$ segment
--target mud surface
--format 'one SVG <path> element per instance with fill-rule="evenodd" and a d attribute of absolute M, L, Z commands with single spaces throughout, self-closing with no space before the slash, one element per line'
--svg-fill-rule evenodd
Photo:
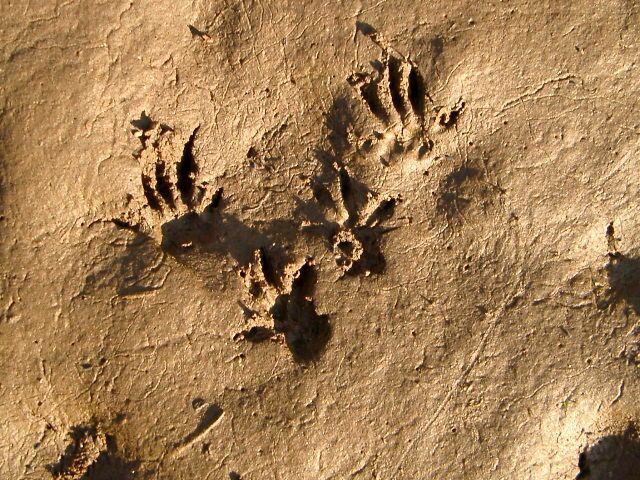
<path fill-rule="evenodd" d="M 2 263 L 0 319 L 0 478 L 151 479 L 637 478 L 639 462 L 640 266 L 639 164 L 640 144 L 639 5 L 634 1 L 356 2 L 8 1 L 0 3 L 0 243 Z"/>

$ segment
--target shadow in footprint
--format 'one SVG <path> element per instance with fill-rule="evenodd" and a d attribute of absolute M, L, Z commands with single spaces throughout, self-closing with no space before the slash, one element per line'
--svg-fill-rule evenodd
<path fill-rule="evenodd" d="M 95 424 L 75 426 L 69 434 L 71 441 L 57 464 L 46 466 L 53 478 L 85 480 L 131 480 L 138 478 L 137 473 L 140 464 L 138 460 L 127 461 L 119 453 L 115 438 L 110 435 L 104 435 Z"/>
<path fill-rule="evenodd" d="M 355 119 L 353 113 L 354 107 L 349 99 L 345 96 L 339 96 L 333 102 L 325 117 L 325 125 L 328 131 L 327 137 L 330 147 L 330 152 L 321 150 L 316 151 L 317 156 L 342 163 L 345 155 L 352 147 L 349 138 L 349 131 L 355 123 Z M 320 180 L 325 180 L 327 179 L 320 176 Z"/>
<path fill-rule="evenodd" d="M 640 314 L 640 258 L 636 258 L 616 252 L 609 254 L 610 259 L 605 268 L 608 278 L 610 294 L 607 305 L 615 305 L 622 301 L 627 305 L 633 309 L 636 314 Z"/>
<path fill-rule="evenodd" d="M 605 436 L 599 439 L 580 454 L 578 462 L 579 473 L 574 479 L 582 480 L 627 479 L 625 480 L 640 479 L 640 440 L 636 425 L 631 422 L 622 434 Z"/>
<path fill-rule="evenodd" d="M 299 270 L 297 278 L 294 279 L 290 293 L 279 295 L 269 313 L 274 319 L 274 332 L 284 334 L 285 341 L 295 360 L 299 362 L 307 362 L 318 358 L 331 337 L 331 328 L 327 314 L 318 314 L 311 296 L 314 290 L 316 281 L 316 273 L 312 266 L 307 263 Z"/>
<path fill-rule="evenodd" d="M 283 259 L 287 257 L 284 247 L 279 248 L 274 245 L 290 245 L 299 234 L 296 223 L 288 219 L 275 219 L 262 225 L 248 226 L 233 215 L 223 212 L 224 204 L 220 194 L 201 214 L 190 212 L 163 224 L 161 249 L 179 260 L 183 255 L 188 254 L 192 247 L 196 247 L 198 252 L 231 256 L 238 265 L 246 265 L 253 260 L 254 251 L 269 244 Z"/>
<path fill-rule="evenodd" d="M 254 343 L 277 337 L 283 338 L 295 361 L 304 363 L 318 359 L 330 339 L 332 333 L 328 315 L 317 313 L 313 298 L 318 275 L 309 258 L 297 265 L 274 258 L 273 254 L 262 248 L 254 252 L 254 261 L 239 273 L 245 283 L 248 305 L 239 302 L 250 324 L 246 330 L 239 333 L 239 337 Z"/>
<path fill-rule="evenodd" d="M 86 474 L 82 478 L 82 480 L 133 480 L 137 478 L 147 478 L 148 472 L 137 473 L 141 462 L 137 460 L 127 460 L 117 455 L 115 441 L 111 436 L 107 436 L 107 451 L 100 454 L 95 463 L 88 469 Z"/>
<path fill-rule="evenodd" d="M 197 247 L 198 252 L 229 254 L 240 265 L 247 265 L 254 261 L 256 252 L 262 252 L 261 268 L 268 286 L 276 293 L 274 302 L 262 314 L 268 314 L 273 320 L 273 329 L 263 325 L 253 326 L 241 336 L 250 342 L 259 342 L 270 338 L 275 334 L 281 334 L 296 361 L 304 362 L 316 359 L 321 353 L 332 335 L 328 316 L 317 313 L 312 297 L 317 275 L 311 263 L 306 263 L 297 271 L 289 289 L 285 289 L 279 275 L 292 260 L 285 248 L 275 245 L 285 245 L 298 234 L 296 224 L 288 220 L 276 220 L 268 223 L 262 231 L 245 225 L 233 216 L 220 211 L 220 197 L 200 214 L 189 213 L 165 223 L 162 227 L 162 249 L 179 259 L 183 255 L 187 255 L 191 248 Z M 250 317 L 257 312 L 239 302 L 246 316 Z M 265 245 L 270 245 L 268 259 L 265 254 Z"/>
<path fill-rule="evenodd" d="M 464 197 L 464 185 L 471 180 L 478 178 L 481 172 L 477 169 L 466 165 L 462 165 L 454 170 L 445 177 L 442 181 L 440 189 L 441 193 L 438 199 L 438 209 L 451 217 L 464 208 L 469 203 L 468 199 Z"/>

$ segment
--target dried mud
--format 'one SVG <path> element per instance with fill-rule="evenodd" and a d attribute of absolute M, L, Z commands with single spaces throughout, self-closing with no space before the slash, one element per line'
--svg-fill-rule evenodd
<path fill-rule="evenodd" d="M 31 479 L 382 479 L 411 478 L 574 479 L 639 478 L 640 236 L 637 171 L 640 148 L 638 49 L 640 5 L 622 0 L 598 2 L 462 1 L 269 2 L 124 1 L 91 4 L 83 1 L 0 3 L 0 245 L 2 252 L 0 339 L 1 478 Z"/>

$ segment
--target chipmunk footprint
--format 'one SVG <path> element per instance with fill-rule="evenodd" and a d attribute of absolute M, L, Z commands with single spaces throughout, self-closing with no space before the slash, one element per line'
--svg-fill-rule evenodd
<path fill-rule="evenodd" d="M 131 122 L 133 128 L 131 133 L 140 140 L 141 146 L 134 154 L 140 163 L 141 171 L 141 184 L 144 197 L 136 200 L 137 206 L 121 216 L 117 221 L 126 227 L 138 229 L 151 236 L 160 244 L 162 237 L 162 226 L 168 222 L 189 213 L 201 214 L 218 195 L 219 191 L 211 193 L 207 181 L 201 181 L 199 168 L 194 157 L 194 144 L 200 126 L 195 127 L 188 136 L 181 134 L 167 125 L 153 121 L 143 110 L 140 118 Z"/>

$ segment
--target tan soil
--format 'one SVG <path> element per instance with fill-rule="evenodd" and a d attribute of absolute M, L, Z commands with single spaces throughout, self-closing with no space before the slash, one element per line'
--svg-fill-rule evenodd
<path fill-rule="evenodd" d="M 638 170 L 640 147 L 639 3 L 632 1 L 349 1 L 341 2 L 165 1 L 3 1 L 0 5 L 0 233 L 2 253 L 0 328 L 0 478 L 244 479 L 508 479 L 639 478 L 640 230 Z"/>

